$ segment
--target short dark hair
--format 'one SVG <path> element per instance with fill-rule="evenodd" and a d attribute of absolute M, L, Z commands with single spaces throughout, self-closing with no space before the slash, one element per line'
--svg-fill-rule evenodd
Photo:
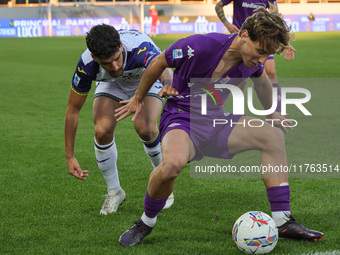
<path fill-rule="evenodd" d="M 120 46 L 121 42 L 120 40 L 120 36 L 116 29 L 112 26 L 104 24 L 100 25 L 97 25 L 91 28 L 89 32 L 87 32 L 86 39 L 86 43 L 88 48 L 92 54 L 96 57 L 104 59 L 110 57 L 114 54 L 119 51 Z"/>
<path fill-rule="evenodd" d="M 262 7 L 258 9 L 256 9 L 254 14 L 246 19 L 242 26 L 239 33 L 240 36 L 243 30 L 247 30 L 250 40 L 254 41 L 259 42 L 260 46 L 268 49 L 270 53 L 275 53 L 279 54 L 286 49 L 289 45 L 290 41 L 294 39 L 294 33 L 291 32 L 291 27 L 288 26 L 282 16 L 278 12 L 277 6 L 270 4 L 269 11 Z"/>

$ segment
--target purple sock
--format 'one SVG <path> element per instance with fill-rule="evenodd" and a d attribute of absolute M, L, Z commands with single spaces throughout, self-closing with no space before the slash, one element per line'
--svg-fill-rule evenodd
<path fill-rule="evenodd" d="M 267 193 L 268 201 L 270 202 L 271 210 L 272 212 L 279 211 L 290 211 L 290 189 L 289 185 L 285 186 L 278 186 L 267 188 Z"/>
<path fill-rule="evenodd" d="M 277 105 L 276 112 L 280 112 L 281 114 L 281 94 L 280 87 L 278 83 L 274 83 L 273 85 L 272 83 L 273 88 L 277 88 Z"/>
<path fill-rule="evenodd" d="M 146 216 L 150 218 L 152 218 L 156 217 L 163 208 L 167 200 L 168 199 L 154 199 L 149 196 L 148 191 L 146 191 L 146 193 L 144 203 L 144 211 Z"/>

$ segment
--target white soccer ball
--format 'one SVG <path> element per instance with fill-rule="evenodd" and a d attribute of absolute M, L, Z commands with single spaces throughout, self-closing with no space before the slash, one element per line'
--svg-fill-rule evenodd
<path fill-rule="evenodd" d="M 278 240 L 278 230 L 274 221 L 269 215 L 260 211 L 251 211 L 244 214 L 237 219 L 233 227 L 232 232 L 232 237 L 235 244 L 240 251 L 251 254 L 256 254 L 267 253 L 272 251 L 276 245 Z"/>

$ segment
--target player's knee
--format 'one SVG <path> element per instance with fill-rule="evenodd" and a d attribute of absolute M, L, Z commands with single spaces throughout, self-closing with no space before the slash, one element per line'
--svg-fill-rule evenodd
<path fill-rule="evenodd" d="M 135 129 L 139 136 L 142 140 L 149 141 L 155 138 L 156 135 L 158 131 L 156 123 L 146 122 L 142 123 L 144 124 L 140 124 L 136 125 L 135 123 Z"/>
<path fill-rule="evenodd" d="M 111 142 L 112 142 L 113 138 L 113 130 L 109 128 L 104 127 L 97 125 L 95 127 L 95 135 L 96 141 L 100 144 L 107 144 Z"/>
<path fill-rule="evenodd" d="M 281 130 L 277 128 L 274 128 L 270 127 L 270 131 L 266 134 L 265 145 L 266 146 L 264 146 L 266 150 L 275 151 L 279 151 L 284 150 L 285 146 L 285 141 L 284 136 Z"/>
<path fill-rule="evenodd" d="M 180 173 L 185 166 L 186 164 L 187 163 L 182 160 L 170 159 L 172 160 L 163 160 L 162 164 L 163 164 L 162 170 L 163 169 L 162 173 L 162 177 L 163 181 L 169 181 L 175 179 Z"/>

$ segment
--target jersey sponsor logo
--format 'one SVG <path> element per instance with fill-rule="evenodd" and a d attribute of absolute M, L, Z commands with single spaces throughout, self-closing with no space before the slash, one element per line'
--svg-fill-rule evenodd
<path fill-rule="evenodd" d="M 136 54 L 138 55 L 142 52 L 146 50 L 146 47 L 142 48 L 144 49 L 139 49 L 138 53 Z"/>
<path fill-rule="evenodd" d="M 81 70 L 79 66 L 78 68 L 78 72 L 83 73 L 86 75 L 88 74 L 82 69 Z"/>
<path fill-rule="evenodd" d="M 173 59 L 178 59 L 183 57 L 182 49 L 174 49 L 173 52 Z"/>
<path fill-rule="evenodd" d="M 194 50 L 188 45 L 188 50 L 187 55 L 189 56 L 188 59 L 189 59 L 194 56 L 193 52 L 194 54 Z"/>
<path fill-rule="evenodd" d="M 242 2 L 242 7 L 246 8 L 250 8 L 255 9 L 262 7 L 266 8 L 266 4 L 264 3 L 252 3 Z"/>
<path fill-rule="evenodd" d="M 148 65 L 148 63 L 152 57 L 155 53 L 152 51 L 149 52 L 148 50 L 145 55 L 145 57 L 144 62 L 143 60 L 144 65 Z"/>
<path fill-rule="evenodd" d="M 180 123 L 173 123 L 169 125 L 167 126 L 169 127 L 173 127 L 181 125 Z"/>
<path fill-rule="evenodd" d="M 79 76 L 75 73 L 74 77 L 73 82 L 76 86 L 78 86 L 80 81 L 81 80 Z"/>

